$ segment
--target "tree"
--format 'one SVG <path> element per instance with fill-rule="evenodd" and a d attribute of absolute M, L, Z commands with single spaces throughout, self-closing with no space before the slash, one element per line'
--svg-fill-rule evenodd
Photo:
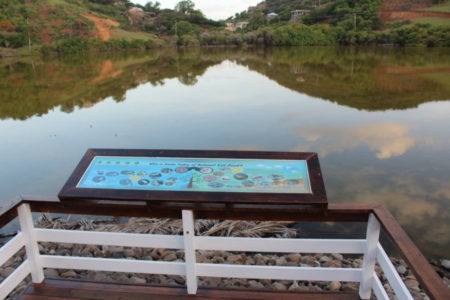
<path fill-rule="evenodd" d="M 152 1 L 150 1 L 144 5 L 144 10 L 148 12 L 152 12 L 156 14 L 158 14 L 160 11 L 160 2 L 157 1 L 156 0 L 154 4 Z"/>
<path fill-rule="evenodd" d="M 184 1 L 180 1 L 175 7 L 175 11 L 184 15 L 188 15 L 194 10 L 195 4 L 190 0 L 182 0 Z"/>
<path fill-rule="evenodd" d="M 249 21 L 249 23 L 247 27 L 248 30 L 257 30 L 258 28 L 267 24 L 267 20 L 264 14 L 262 13 L 254 13 L 251 17 Z"/>

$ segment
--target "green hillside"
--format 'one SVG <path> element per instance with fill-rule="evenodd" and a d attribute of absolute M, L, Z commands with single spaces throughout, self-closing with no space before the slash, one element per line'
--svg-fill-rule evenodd
<path fill-rule="evenodd" d="M 0 2 L 0 47 L 5 49 L 30 48 L 40 47 L 45 51 L 62 50 L 69 53 L 94 47 L 104 49 L 129 48 L 147 48 L 161 44 L 170 39 L 169 36 L 206 32 L 213 27 L 219 27 L 223 24 L 207 19 L 200 10 L 195 10 L 192 1 L 182 1 L 173 9 L 160 9 L 158 2 L 149 2 L 144 6 L 138 5 L 126 0 L 9 0 Z"/>

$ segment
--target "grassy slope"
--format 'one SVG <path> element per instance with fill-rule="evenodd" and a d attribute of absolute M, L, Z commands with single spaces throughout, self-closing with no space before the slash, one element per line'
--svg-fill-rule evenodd
<path fill-rule="evenodd" d="M 418 23 L 423 24 L 430 24 L 434 26 L 450 26 L 450 20 L 448 19 L 441 18 L 435 17 L 426 17 L 422 18 L 418 18 L 413 20 L 412 23 L 414 24 Z"/>
<path fill-rule="evenodd" d="M 440 5 L 434 5 L 428 8 L 424 9 L 426 11 L 445 12 L 446 12 L 450 13 L 450 2 L 446 2 L 448 3 L 438 4 Z"/>
<path fill-rule="evenodd" d="M 140 39 L 145 40 L 154 39 L 154 34 L 134 30 L 128 26 L 126 18 L 120 14 L 118 9 L 117 15 L 121 17 L 104 14 L 98 10 L 91 10 L 84 6 L 82 0 L 74 0 L 70 1 L 60 0 L 40 0 L 31 6 L 31 9 L 33 14 L 31 22 L 32 30 L 34 34 L 33 41 L 34 45 L 54 43 L 61 41 L 74 36 L 78 36 L 84 38 L 94 38 L 98 36 L 98 33 L 94 23 L 82 16 L 85 14 L 89 14 L 104 18 L 112 19 L 121 23 L 120 28 L 112 28 L 112 39 L 123 39 L 127 40 Z M 90 4 L 94 9 L 97 4 Z M 79 23 L 83 26 L 80 30 Z"/>

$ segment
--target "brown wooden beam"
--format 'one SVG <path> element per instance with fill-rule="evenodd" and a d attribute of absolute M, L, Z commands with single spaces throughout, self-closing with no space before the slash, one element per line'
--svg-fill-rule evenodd
<path fill-rule="evenodd" d="M 299 299 L 308 300 L 352 300 L 359 299 L 357 293 L 353 292 L 290 292 L 261 290 L 222 288 L 216 288 L 200 287 L 196 295 L 188 295 L 185 287 L 168 287 L 158 286 L 92 282 L 58 279 L 46 280 L 43 284 L 29 285 L 22 295 L 20 299 L 43 299 L 42 297 L 61 299 L 61 298 L 78 299 L 102 299 L 106 300 L 125 299 L 196 299 L 243 299 L 266 300 L 278 299 L 295 300 Z"/>
<path fill-rule="evenodd" d="M 402 256 L 408 264 L 422 287 L 432 299 L 441 300 L 446 300 L 450 299 L 450 290 L 431 266 L 427 260 L 395 219 L 384 205 L 382 205 L 374 209 L 374 213 L 382 226 L 393 242 L 399 249 Z"/>

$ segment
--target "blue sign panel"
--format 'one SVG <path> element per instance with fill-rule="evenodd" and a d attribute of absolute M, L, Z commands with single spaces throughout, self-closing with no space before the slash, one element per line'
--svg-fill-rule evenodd
<path fill-rule="evenodd" d="M 77 188 L 105 189 L 175 191 L 214 192 L 272 193 L 288 193 L 311 194 L 311 189 L 308 171 L 307 162 L 303 160 L 276 160 L 242 159 L 190 158 L 127 157 L 96 156 L 79 182 Z"/>

